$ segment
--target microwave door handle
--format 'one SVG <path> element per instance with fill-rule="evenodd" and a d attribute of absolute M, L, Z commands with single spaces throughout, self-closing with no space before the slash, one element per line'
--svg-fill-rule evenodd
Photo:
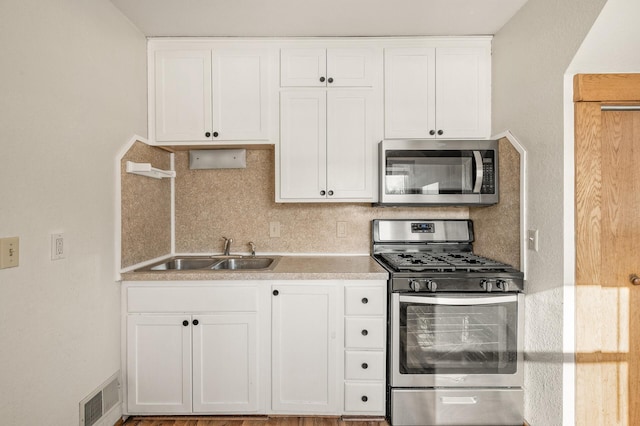
<path fill-rule="evenodd" d="M 475 184 L 473 189 L 473 193 L 479 194 L 481 190 L 483 179 L 483 167 L 482 156 L 480 151 L 473 151 L 473 155 L 475 159 L 476 167 L 476 171 Z"/>

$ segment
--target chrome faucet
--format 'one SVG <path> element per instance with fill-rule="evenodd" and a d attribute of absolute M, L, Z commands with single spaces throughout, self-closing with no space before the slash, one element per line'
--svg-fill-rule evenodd
<path fill-rule="evenodd" d="M 232 238 L 227 238 L 223 236 L 222 238 L 224 239 L 224 253 L 222 253 L 226 256 L 229 256 L 230 254 L 230 247 L 233 240 Z"/>
<path fill-rule="evenodd" d="M 254 257 L 256 256 L 256 245 L 252 242 L 251 241 L 247 243 L 251 246 L 251 256 Z"/>

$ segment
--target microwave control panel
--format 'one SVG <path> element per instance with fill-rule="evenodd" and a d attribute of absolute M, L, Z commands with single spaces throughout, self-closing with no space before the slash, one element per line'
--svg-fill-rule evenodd
<path fill-rule="evenodd" d="M 492 158 L 483 158 L 483 177 L 481 189 L 481 194 L 495 194 L 495 181 L 494 162 Z"/>

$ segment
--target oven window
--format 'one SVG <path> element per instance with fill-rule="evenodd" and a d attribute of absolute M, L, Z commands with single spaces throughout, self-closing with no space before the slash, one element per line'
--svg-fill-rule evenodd
<path fill-rule="evenodd" d="M 517 372 L 517 303 L 513 302 L 484 305 L 441 305 L 401 302 L 400 307 L 400 374 L 508 374 Z"/>

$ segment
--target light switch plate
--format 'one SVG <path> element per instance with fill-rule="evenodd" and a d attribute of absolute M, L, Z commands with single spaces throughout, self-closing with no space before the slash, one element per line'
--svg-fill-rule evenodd
<path fill-rule="evenodd" d="M 17 267 L 19 264 L 19 237 L 9 237 L 0 239 L 0 269 L 3 269 L 13 267 Z"/>
<path fill-rule="evenodd" d="M 539 234 L 537 229 L 535 230 L 528 230 L 527 235 L 527 241 L 528 249 L 531 250 L 538 252 L 539 248 Z"/>
<path fill-rule="evenodd" d="M 269 234 L 271 238 L 278 238 L 281 236 L 280 233 L 280 223 L 278 222 L 270 222 L 269 225 Z"/>
<path fill-rule="evenodd" d="M 64 234 L 51 234 L 51 260 L 57 260 L 65 258 Z"/>

